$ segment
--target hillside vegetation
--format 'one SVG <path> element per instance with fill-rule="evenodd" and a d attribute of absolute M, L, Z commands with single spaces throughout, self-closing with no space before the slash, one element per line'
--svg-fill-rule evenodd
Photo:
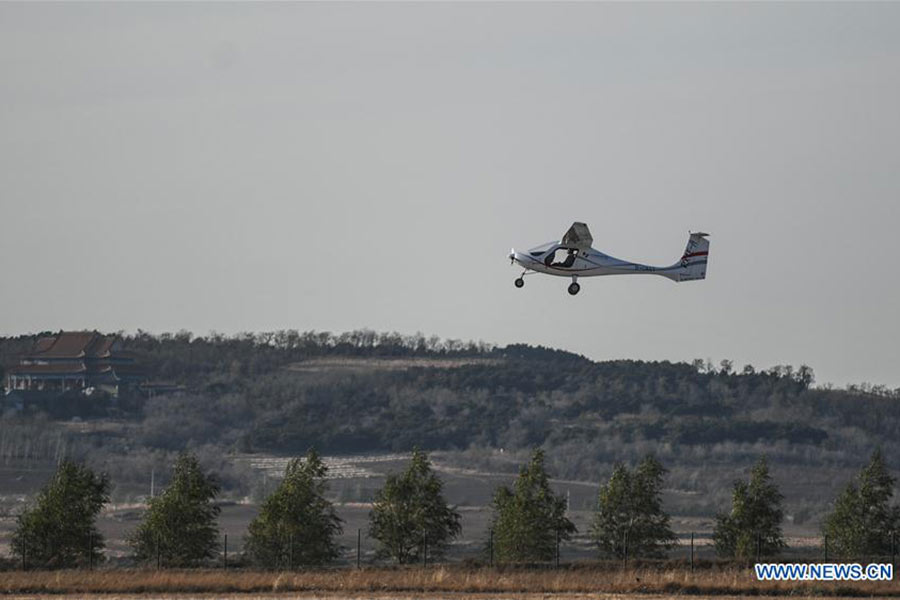
<path fill-rule="evenodd" d="M 804 473 L 803 498 L 836 488 L 879 444 L 888 456 L 896 455 L 900 438 L 900 404 L 897 392 L 876 387 L 825 389 L 816 387 L 809 367 L 735 368 L 727 360 L 716 366 L 700 359 L 691 364 L 621 360 L 598 363 L 565 351 L 521 345 L 497 348 L 482 344 L 360 331 L 341 334 L 283 331 L 271 333 L 196 337 L 188 333 L 153 335 L 143 332 L 122 336 L 127 350 L 137 355 L 152 378 L 184 385 L 184 393 L 116 402 L 100 397 L 74 415 L 73 404 L 48 407 L 43 415 L 5 415 L 0 455 L 20 454 L 27 436 L 33 452 L 58 452 L 61 443 L 71 452 L 89 455 L 126 479 L 132 470 L 121 465 L 124 455 L 140 461 L 188 447 L 218 458 L 230 452 L 304 453 L 309 446 L 331 454 L 408 451 L 417 446 L 427 450 L 452 451 L 463 464 L 501 470 L 514 468 L 510 462 L 497 462 L 497 448 L 510 454 L 543 445 L 552 471 L 559 478 L 599 481 L 617 461 L 633 462 L 646 453 L 655 453 L 671 472 L 669 486 L 695 497 L 690 512 L 709 515 L 724 499 L 718 492 L 758 456 L 768 454 L 777 476 L 796 483 L 795 473 Z M 123 429 L 83 428 L 77 437 L 37 423 L 74 417 L 121 421 Z M 0 360 L 7 369 L 33 341 L 31 336 L 0 339 Z M 798 520 L 809 517 L 811 507 L 794 501 Z M 223 486 L 238 485 L 238 475 L 223 473 Z"/>

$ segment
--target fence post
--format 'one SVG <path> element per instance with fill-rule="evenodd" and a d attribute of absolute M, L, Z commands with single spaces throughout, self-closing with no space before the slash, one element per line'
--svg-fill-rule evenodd
<path fill-rule="evenodd" d="M 690 543 L 690 568 L 692 575 L 694 572 L 694 532 L 691 532 Z"/>
<path fill-rule="evenodd" d="M 228 565 L 228 539 L 227 534 L 224 534 L 224 541 L 223 548 L 224 552 L 223 559 L 223 569 L 227 571 Z"/>
<path fill-rule="evenodd" d="M 489 533 L 489 566 L 493 569 L 494 558 L 493 539 L 494 535 L 493 528 L 490 528 Z"/>
<path fill-rule="evenodd" d="M 556 535 L 556 546 L 555 561 L 555 565 L 556 569 L 559 569 L 560 561 L 560 532 L 557 526 Z"/>
<path fill-rule="evenodd" d="M 361 553 L 361 529 L 358 529 L 357 542 L 356 565 L 357 569 L 360 569 Z"/>
<path fill-rule="evenodd" d="M 157 534 L 156 539 L 156 543 L 157 565 L 157 570 L 160 570 L 161 557 L 160 544 L 160 536 L 161 535 Z"/>
<path fill-rule="evenodd" d="M 627 538 L 627 528 L 623 534 L 623 569 L 627 568 L 628 551 Z"/>
<path fill-rule="evenodd" d="M 293 556 L 293 532 L 289 536 L 289 570 L 293 571 L 293 563 L 294 565 Z"/>
<path fill-rule="evenodd" d="M 423 530 L 422 540 L 423 552 L 423 568 L 427 568 L 427 533 Z"/>
<path fill-rule="evenodd" d="M 22 556 L 22 567 L 23 571 L 27 571 L 27 562 L 26 558 L 27 554 L 27 538 L 23 537 Z"/>

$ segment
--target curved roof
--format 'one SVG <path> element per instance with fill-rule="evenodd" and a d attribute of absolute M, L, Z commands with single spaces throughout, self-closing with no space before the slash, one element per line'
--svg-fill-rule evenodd
<path fill-rule="evenodd" d="M 95 331 L 60 331 L 56 336 L 39 338 L 28 356 L 39 359 L 50 358 L 81 358 L 85 357 L 98 358 L 108 357 L 117 337 L 103 335 Z"/>

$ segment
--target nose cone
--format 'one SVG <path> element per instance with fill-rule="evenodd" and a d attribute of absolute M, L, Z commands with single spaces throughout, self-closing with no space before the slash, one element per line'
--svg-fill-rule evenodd
<path fill-rule="evenodd" d="M 527 255 L 516 251 L 512 248 L 508 256 L 511 264 L 518 264 L 526 267 L 532 262 Z"/>

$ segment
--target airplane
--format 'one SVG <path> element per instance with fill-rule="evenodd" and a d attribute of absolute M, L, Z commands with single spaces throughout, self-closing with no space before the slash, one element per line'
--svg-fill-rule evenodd
<path fill-rule="evenodd" d="M 634 274 L 650 274 L 659 275 L 676 282 L 706 279 L 709 247 L 708 234 L 701 232 L 691 233 L 685 250 L 679 261 L 669 267 L 655 267 L 617 259 L 592 248 L 593 239 L 586 223 L 575 222 L 559 242 L 550 242 L 523 252 L 518 252 L 513 248 L 508 256 L 512 264 L 517 263 L 524 268 L 522 275 L 515 280 L 515 286 L 520 289 L 525 285 L 524 277 L 529 271 L 572 278 L 567 292 L 574 297 L 580 290 L 579 277 Z"/>

